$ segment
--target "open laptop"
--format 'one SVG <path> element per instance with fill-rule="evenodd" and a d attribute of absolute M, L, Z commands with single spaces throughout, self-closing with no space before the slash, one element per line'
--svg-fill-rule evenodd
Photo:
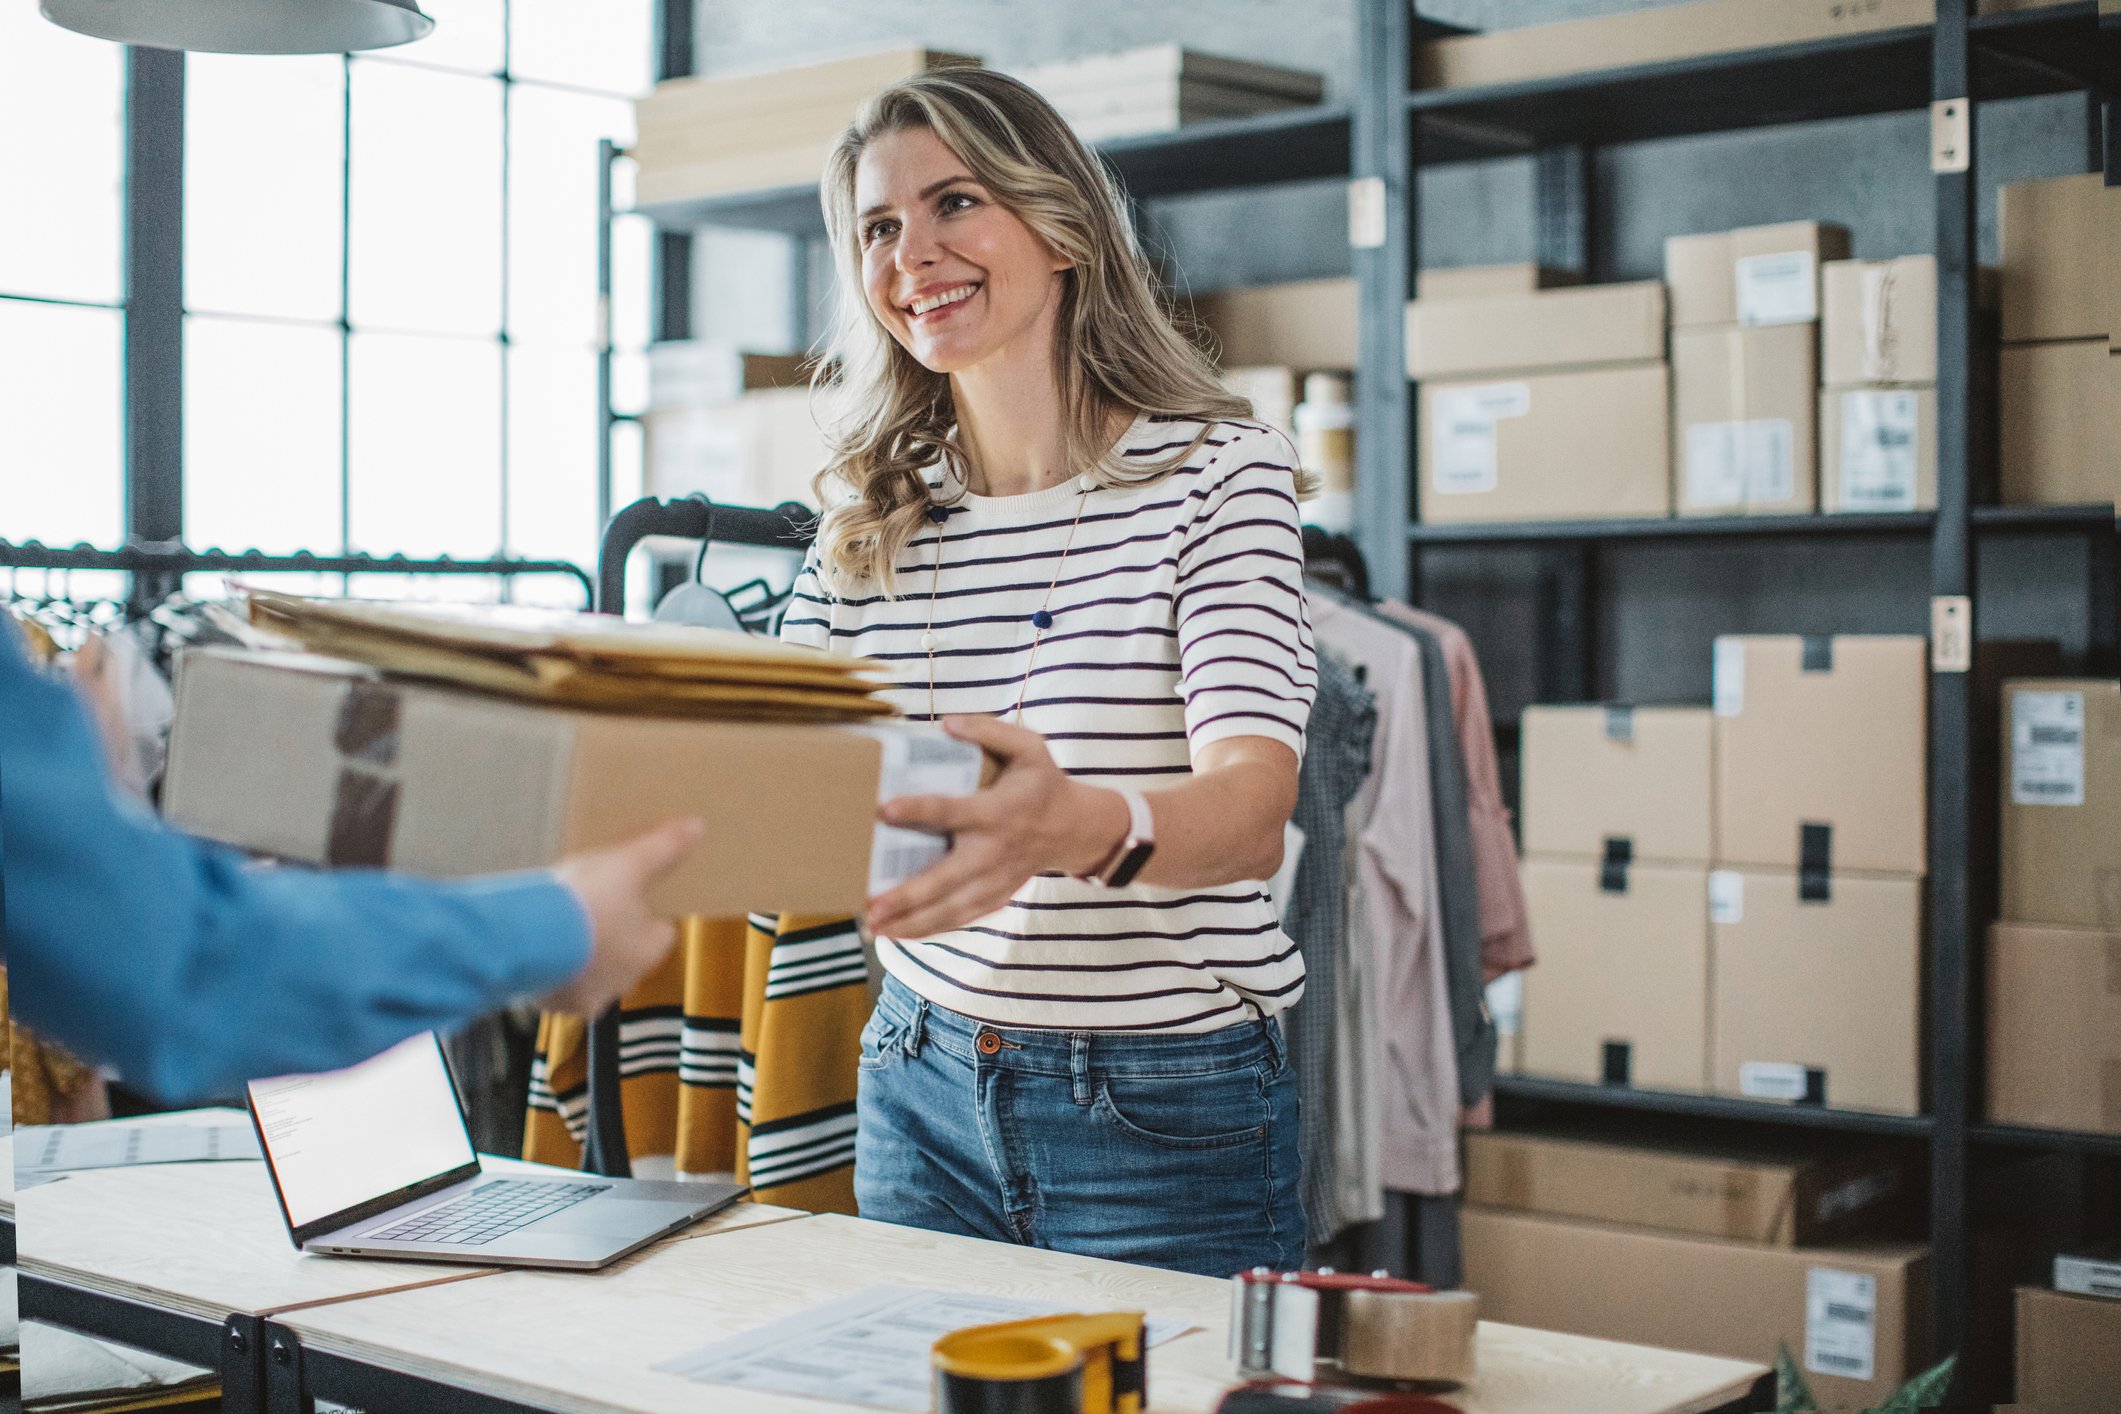
<path fill-rule="evenodd" d="M 292 1240 L 303 1252 L 576 1269 L 595 1269 L 734 1202 L 747 1190 L 731 1183 L 646 1181 L 557 1174 L 490 1174 L 482 1172 L 439 1039 L 426 1032 L 343 1071 L 254 1081 L 247 1087 L 250 1110 Z"/>

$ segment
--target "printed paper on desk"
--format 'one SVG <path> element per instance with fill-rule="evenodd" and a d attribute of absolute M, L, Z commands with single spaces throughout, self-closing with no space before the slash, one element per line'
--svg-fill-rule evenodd
<path fill-rule="evenodd" d="M 879 1284 L 756 1330 L 721 1341 L 652 1367 L 693 1381 L 894 1410 L 927 1411 L 931 1400 L 930 1350 L 940 1336 L 969 1327 L 1082 1310 L 1083 1306 Z M 1146 1322 L 1145 1343 L 1154 1347 L 1194 1328 L 1185 1322 L 1152 1318 Z"/>

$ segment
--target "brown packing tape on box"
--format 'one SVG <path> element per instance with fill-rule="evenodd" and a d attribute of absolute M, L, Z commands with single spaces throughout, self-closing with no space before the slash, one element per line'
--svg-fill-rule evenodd
<path fill-rule="evenodd" d="M 1886 260 L 1829 261 L 1822 269 L 1822 315 L 1821 382 L 1829 386 L 1876 384 L 1923 385 L 1936 382 L 1936 267 L 1933 255 L 1915 255 Z"/>
<path fill-rule="evenodd" d="M 1811 323 L 1753 327 L 1721 326 L 1678 329 L 1671 334 L 1673 397 L 1673 453 L 1675 509 L 1682 516 L 1805 514 L 1817 509 L 1817 330 Z"/>

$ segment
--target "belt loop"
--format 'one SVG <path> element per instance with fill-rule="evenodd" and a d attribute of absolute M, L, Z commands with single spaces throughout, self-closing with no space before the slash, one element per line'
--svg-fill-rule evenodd
<path fill-rule="evenodd" d="M 1286 1066 L 1286 1041 L 1283 1033 L 1280 1015 L 1263 1017 L 1270 1051 L 1274 1067 L 1277 1072 Z"/>
<path fill-rule="evenodd" d="M 1092 1038 L 1084 1033 L 1077 1032 L 1070 1035 L 1071 1082 L 1074 1102 L 1080 1106 L 1087 1106 L 1094 1099 L 1091 1073 L 1091 1054 Z"/>
<path fill-rule="evenodd" d="M 920 1053 L 930 1004 L 925 998 L 916 998 L 912 1017 L 908 1027 L 903 1047 L 905 1056 L 909 1059 L 917 1059 Z"/>

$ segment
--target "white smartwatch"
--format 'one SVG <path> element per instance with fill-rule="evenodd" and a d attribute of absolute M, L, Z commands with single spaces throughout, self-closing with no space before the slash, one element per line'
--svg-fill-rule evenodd
<path fill-rule="evenodd" d="M 1114 787 L 1115 791 L 1128 806 L 1129 822 L 1127 834 L 1091 873 L 1082 877 L 1085 882 L 1095 882 L 1110 888 L 1124 887 L 1135 879 L 1154 853 L 1154 832 L 1153 817 L 1146 796 L 1140 791 L 1126 787 Z"/>

